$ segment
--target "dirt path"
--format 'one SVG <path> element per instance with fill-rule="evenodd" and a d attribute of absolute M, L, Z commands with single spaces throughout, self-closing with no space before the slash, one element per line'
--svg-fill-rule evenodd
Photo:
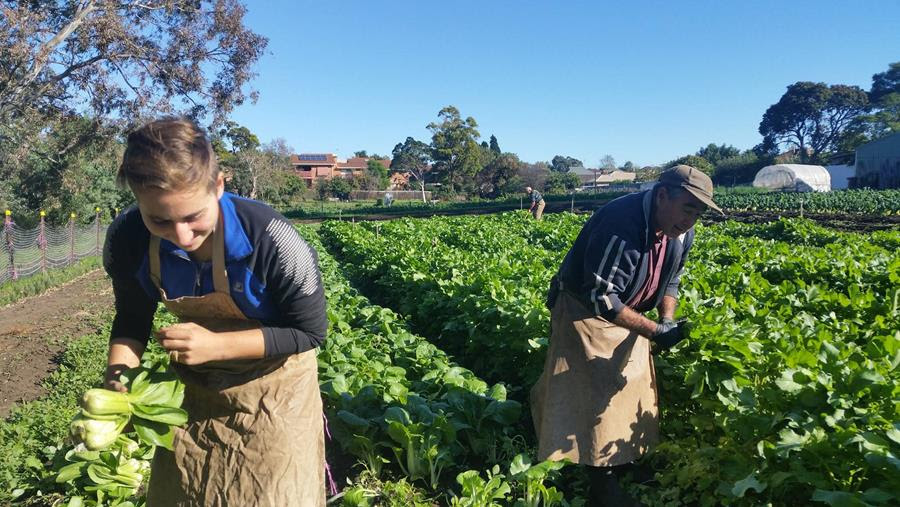
<path fill-rule="evenodd" d="M 46 376 L 57 368 L 57 357 L 65 348 L 67 341 L 95 331 L 100 324 L 96 315 L 112 309 L 113 297 L 111 285 L 103 269 L 98 269 L 82 276 L 62 286 L 4 307 L 0 307 L 0 419 L 5 418 L 14 404 L 39 398 L 43 393 L 41 382 Z"/>

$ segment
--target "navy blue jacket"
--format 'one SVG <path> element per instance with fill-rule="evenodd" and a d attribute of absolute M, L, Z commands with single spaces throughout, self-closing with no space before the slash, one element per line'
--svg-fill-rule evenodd
<path fill-rule="evenodd" d="M 316 253 L 299 235 L 294 227 L 281 215 L 263 203 L 225 193 L 219 201 L 225 227 L 225 258 L 232 299 L 247 318 L 263 323 L 266 357 L 303 352 L 323 344 L 327 328 L 326 305 Z M 112 338 L 126 337 L 145 342 L 149 339 L 154 314 L 160 300 L 159 294 L 149 277 L 148 247 L 150 234 L 143 222 L 137 207 L 132 207 L 116 218 L 108 229 L 103 256 L 104 266 L 112 280 L 116 303 L 116 313 L 111 334 Z M 160 256 L 162 285 L 168 298 L 205 295 L 214 291 L 211 267 L 211 262 L 196 262 L 183 250 L 164 238 L 160 243 Z"/>
<path fill-rule="evenodd" d="M 596 211 L 583 228 L 563 261 L 557 276 L 563 288 L 573 294 L 598 316 L 612 321 L 643 286 L 648 276 L 649 252 L 656 234 L 651 228 L 654 189 L 618 197 Z M 668 239 L 658 290 L 652 307 L 657 307 L 665 295 L 677 298 L 681 274 L 694 238 L 694 228 L 677 237 Z"/>

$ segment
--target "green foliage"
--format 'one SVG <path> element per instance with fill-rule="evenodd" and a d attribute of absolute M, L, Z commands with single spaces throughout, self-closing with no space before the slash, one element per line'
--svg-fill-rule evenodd
<path fill-rule="evenodd" d="M 569 156 L 555 155 L 551 161 L 550 168 L 551 172 L 567 173 L 574 167 L 583 167 L 583 163 L 579 160 Z"/>
<path fill-rule="evenodd" d="M 379 190 L 383 190 L 387 189 L 390 183 L 390 177 L 387 169 L 380 160 L 372 159 L 367 161 L 367 178 L 373 182 L 373 188 L 367 188 L 363 187 L 364 189 Z"/>
<path fill-rule="evenodd" d="M 0 307 L 12 303 L 24 298 L 37 295 L 49 289 L 63 284 L 100 267 L 101 263 L 100 258 L 95 256 L 87 258 L 65 268 L 49 270 L 45 273 L 38 273 L 31 276 L 16 280 L 12 280 L 0 285 Z"/>
<path fill-rule="evenodd" d="M 547 179 L 544 186 L 544 192 L 551 194 L 559 194 L 568 193 L 579 187 L 581 185 L 581 181 L 578 175 L 571 173 L 553 172 Z"/>
<path fill-rule="evenodd" d="M 759 170 L 766 166 L 774 163 L 774 159 L 769 157 L 761 157 L 752 150 L 748 150 L 737 155 L 722 159 L 715 163 L 715 168 L 712 174 L 712 178 L 715 183 L 722 185 L 734 185 L 751 183 Z"/>
<path fill-rule="evenodd" d="M 350 193 L 354 188 L 351 182 L 344 178 L 336 177 L 329 180 L 320 179 L 316 183 L 315 192 L 319 199 L 325 199 L 331 197 L 345 200 L 349 199 Z"/>
<path fill-rule="evenodd" d="M 478 173 L 476 177 L 477 188 L 480 196 L 484 198 L 497 198 L 505 192 L 519 190 L 523 187 L 513 189 L 522 167 L 522 163 L 516 155 L 511 153 L 496 154 L 489 163 L 482 169 Z"/>
<path fill-rule="evenodd" d="M 647 505 L 736 505 L 833 503 L 886 505 L 900 494 L 896 458 L 900 451 L 895 400 L 900 394 L 896 355 L 900 352 L 900 275 L 900 230 L 866 235 L 834 232 L 801 220 L 784 220 L 765 225 L 726 224 L 699 229 L 683 282 L 679 313 L 693 323 L 691 337 L 676 349 L 656 358 L 663 442 L 646 460 L 657 469 L 658 487 L 631 486 Z M 485 378 L 510 380 L 513 386 L 531 386 L 540 370 L 548 330 L 543 298 L 549 278 L 579 231 L 584 218 L 566 214 L 552 215 L 543 223 L 529 221 L 523 212 L 498 216 L 401 220 L 378 226 L 377 234 L 367 225 L 326 223 L 321 230 L 330 247 L 346 259 L 348 270 L 371 292 L 410 316 L 415 328 L 434 339 Z M 466 497 L 498 490 L 493 471 L 487 481 L 470 473 L 464 476 Z"/>
<path fill-rule="evenodd" d="M 722 191 L 718 188 L 715 192 L 715 201 L 724 209 L 735 211 L 799 211 L 801 207 L 808 212 L 843 214 L 859 214 L 892 215 L 900 214 L 900 190 L 842 190 L 827 192 L 800 193 L 794 192 L 770 192 Z"/>
<path fill-rule="evenodd" d="M 724 144 L 718 145 L 714 143 L 711 143 L 706 146 L 701 148 L 697 151 L 696 155 L 704 159 L 714 166 L 718 166 L 723 160 L 739 156 L 742 152 L 733 146 Z"/>
<path fill-rule="evenodd" d="M 852 125 L 855 119 L 869 109 L 869 100 L 865 92 L 857 86 L 837 85 L 829 86 L 823 83 L 798 82 L 789 86 L 779 102 L 769 107 L 765 113 L 759 127 L 759 132 L 771 146 L 786 145 L 797 150 L 802 163 L 820 163 L 826 153 L 833 151 L 838 147 L 846 129 Z"/>
<path fill-rule="evenodd" d="M 701 156 L 695 155 L 686 155 L 671 162 L 665 165 L 666 169 L 676 165 L 682 164 L 691 166 L 709 175 L 713 173 L 714 167 L 709 161 Z"/>
<path fill-rule="evenodd" d="M 73 116 L 47 126 L 40 136 L 36 138 L 25 156 L 19 157 L 8 156 L 10 152 L 20 148 L 6 145 L 0 135 L 0 162 L 6 157 L 6 165 L 0 171 L 5 177 L 0 180 L 0 187 L 4 187 L 2 194 L 9 195 L 12 200 L 6 204 L 18 217 L 36 217 L 39 210 L 47 211 L 47 220 L 52 223 L 65 223 L 73 212 L 82 217 L 94 216 L 95 206 L 107 211 L 125 207 L 134 200 L 129 191 L 116 187 L 115 178 L 123 147 L 114 137 L 115 131 L 92 118 Z M 22 226 L 34 225 L 20 220 Z"/>
<path fill-rule="evenodd" d="M 489 147 L 490 151 L 499 156 L 502 152 L 499 146 L 498 140 L 497 140 L 496 136 L 492 135 L 490 137 Z"/>
<path fill-rule="evenodd" d="M 463 121 L 458 110 L 453 106 L 447 106 L 438 113 L 439 123 L 431 122 L 427 127 L 432 134 L 431 156 L 434 161 L 434 170 L 439 176 L 441 182 L 453 192 L 468 191 L 473 183 L 475 173 L 481 168 L 481 149 L 477 142 L 480 135 L 477 129 L 478 125 L 474 118 L 468 117 Z"/>

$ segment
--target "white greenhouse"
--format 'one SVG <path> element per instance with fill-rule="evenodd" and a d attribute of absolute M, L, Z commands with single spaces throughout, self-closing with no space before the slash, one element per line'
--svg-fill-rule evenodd
<path fill-rule="evenodd" d="M 754 187 L 778 191 L 814 192 L 826 192 L 831 190 L 831 177 L 829 173 L 824 167 L 816 165 L 788 164 L 778 164 L 764 167 L 756 174 L 753 183 Z"/>

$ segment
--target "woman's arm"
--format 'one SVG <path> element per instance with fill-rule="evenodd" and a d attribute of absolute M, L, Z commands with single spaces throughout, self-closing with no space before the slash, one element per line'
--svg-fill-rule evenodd
<path fill-rule="evenodd" d="M 173 361 L 184 364 L 191 365 L 201 364 L 211 361 L 217 361 L 233 359 L 255 359 L 265 357 L 265 344 L 262 330 L 258 328 L 246 330 L 223 332 L 214 332 L 194 323 L 182 323 L 166 327 L 153 334 L 160 343 L 169 353 Z"/>

